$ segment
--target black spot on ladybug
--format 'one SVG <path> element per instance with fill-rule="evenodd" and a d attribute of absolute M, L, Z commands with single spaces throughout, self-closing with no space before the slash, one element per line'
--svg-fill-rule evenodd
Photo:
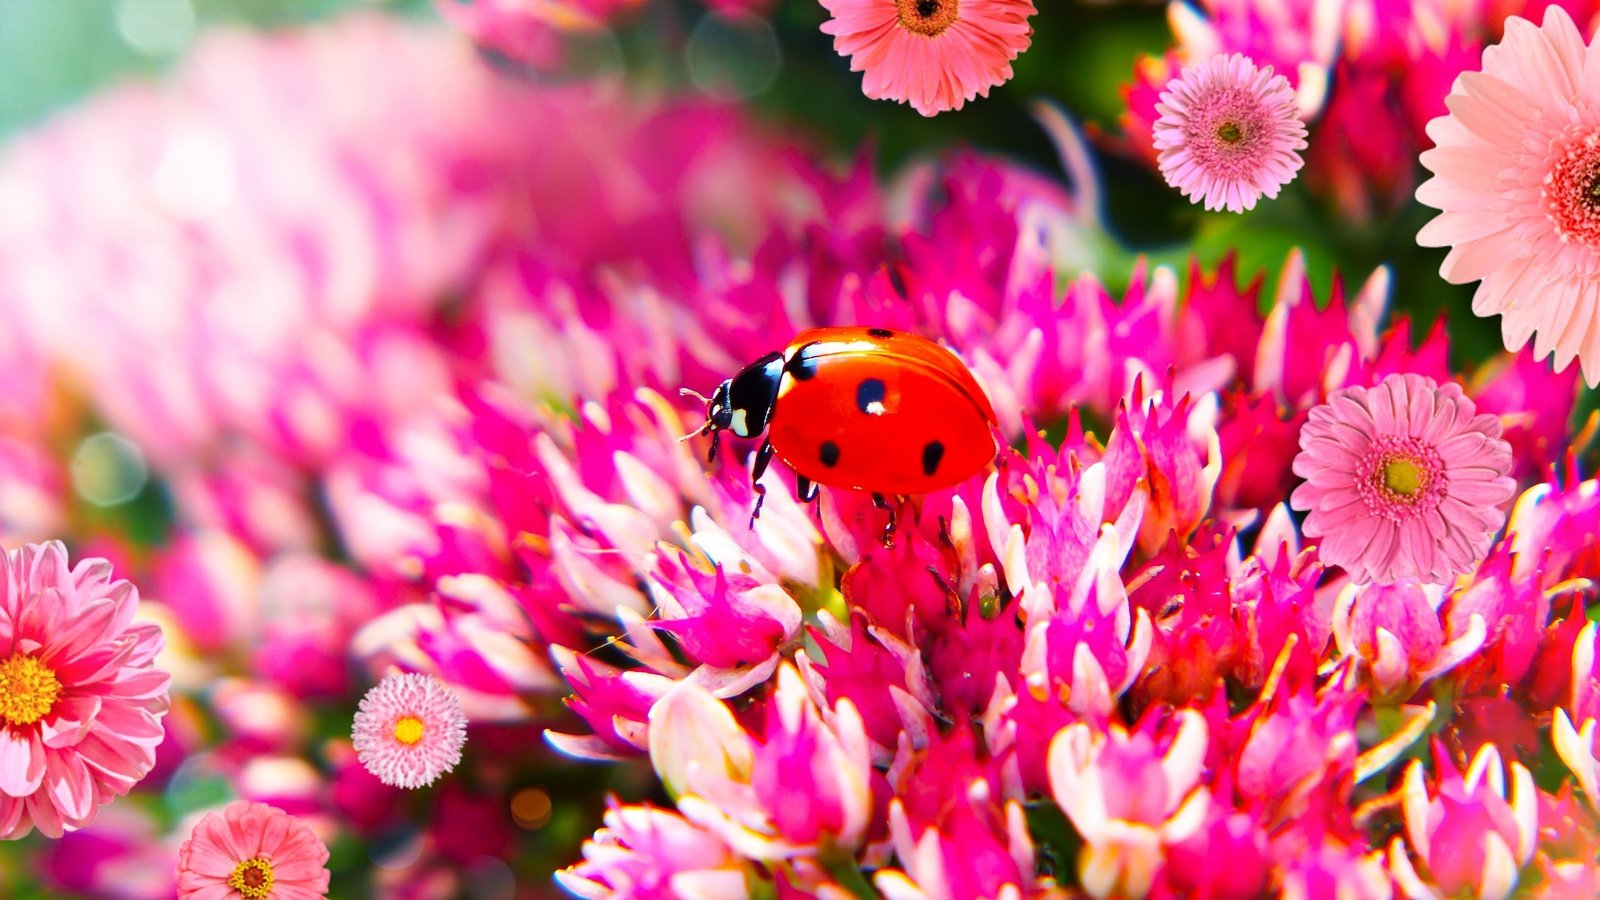
<path fill-rule="evenodd" d="M 856 397 L 857 408 L 864 414 L 871 415 L 881 415 L 885 412 L 884 401 L 886 394 L 886 385 L 881 379 L 873 378 L 866 378 L 858 386 Z"/>
<path fill-rule="evenodd" d="M 922 466 L 924 474 L 931 477 L 936 473 L 941 462 L 945 449 L 942 442 L 936 440 L 928 442 L 924 447 L 922 454 Z"/>
<path fill-rule="evenodd" d="M 890 338 L 894 336 L 894 332 L 888 329 L 880 328 L 871 328 L 867 331 L 870 336 L 882 339 Z"/>
<path fill-rule="evenodd" d="M 809 381 L 817 375 L 817 359 L 807 354 L 812 345 L 808 345 L 796 352 L 784 369 L 798 381 Z"/>
<path fill-rule="evenodd" d="M 839 462 L 840 452 L 838 445 L 831 441 L 825 441 L 820 445 L 819 452 L 819 459 L 826 466 L 832 468 Z"/>

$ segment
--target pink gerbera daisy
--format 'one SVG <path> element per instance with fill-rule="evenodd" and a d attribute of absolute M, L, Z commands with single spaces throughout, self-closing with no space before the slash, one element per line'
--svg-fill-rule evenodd
<path fill-rule="evenodd" d="M 465 738 L 466 719 L 459 698 L 437 679 L 425 674 L 397 674 L 386 677 L 362 698 L 352 724 L 353 745 L 363 766 L 387 785 L 412 789 L 429 784 L 459 763 Z"/>
<path fill-rule="evenodd" d="M 100 805 L 126 793 L 151 770 L 164 732 L 161 721 L 167 710 L 170 676 L 151 665 L 164 643 L 157 625 L 132 622 L 140 599 L 130 582 L 111 579 L 111 565 L 103 559 L 86 559 L 71 567 L 63 544 L 52 542 L 0 553 L 0 839 L 18 838 L 35 828 L 51 838 L 89 824 Z"/>
<path fill-rule="evenodd" d="M 1511 446 L 1500 437 L 1501 425 L 1494 415 L 1475 415 L 1475 406 L 1456 383 L 1440 386 L 1422 375 L 1391 375 L 1373 388 L 1351 388 L 1334 393 L 1327 402 L 1310 410 L 1292 471 L 1307 480 L 1291 495 L 1292 506 L 1309 512 L 1303 527 L 1306 537 L 1319 538 L 1321 560 L 1344 568 L 1356 583 L 1414 580 L 1441 584 L 1480 561 L 1506 516 L 1501 506 L 1512 496 L 1516 483 L 1506 475 L 1512 464 Z"/>
<path fill-rule="evenodd" d="M 820 30 L 834 36 L 834 50 L 851 58 L 851 71 L 864 71 L 863 91 L 868 97 L 908 103 L 925 117 L 956 108 L 1012 78 L 1011 62 L 1030 45 L 1032 30 L 1027 21 L 1037 10 L 1029 0 L 820 0 L 832 17 Z"/>
<path fill-rule="evenodd" d="M 1294 177 L 1304 163 L 1297 151 L 1305 149 L 1306 126 L 1297 118 L 1294 90 L 1283 76 L 1274 74 L 1270 66 L 1260 70 L 1249 57 L 1233 53 L 1183 70 L 1160 96 L 1153 132 L 1159 167 L 1167 182 L 1209 210 L 1224 209 L 1239 213 L 1252 208 L 1262 195 L 1272 198 Z"/>
<path fill-rule="evenodd" d="M 1446 101 L 1450 113 L 1429 123 L 1427 133 L 1437 146 L 1421 155 L 1421 161 L 1435 175 L 1417 189 L 1418 200 L 1443 211 L 1417 235 L 1422 246 L 1451 246 L 1440 273 L 1453 284 L 1480 280 L 1471 308 L 1479 316 L 1499 315 L 1507 349 L 1518 350 L 1537 332 L 1533 350 L 1537 360 L 1554 353 L 1558 372 L 1578 357 L 1587 383 L 1600 386 L 1600 39 L 1592 39 L 1586 48 L 1576 25 L 1560 5 L 1549 6 L 1541 28 L 1520 17 L 1507 19 L 1503 41 L 1483 51 L 1481 71 L 1461 74 Z"/>
<path fill-rule="evenodd" d="M 177 876 L 178 895 L 183 900 L 233 900 L 237 898 L 284 900 L 310 900 L 326 896 L 331 876 L 325 865 L 330 856 L 327 847 L 304 823 L 277 808 L 263 803 L 240 801 L 204 816 L 180 849 Z"/>

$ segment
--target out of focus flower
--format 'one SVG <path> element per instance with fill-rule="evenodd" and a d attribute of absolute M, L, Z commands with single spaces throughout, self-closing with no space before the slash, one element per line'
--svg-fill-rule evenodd
<path fill-rule="evenodd" d="M 224 30 L 208 34 L 162 89 L 146 85 L 122 86 L 9 143 L 0 166 L 0 192 L 9 197 L 0 221 L 0 301 L 9 321 L 55 361 L 101 413 L 162 469 L 200 469 L 236 435 L 301 465 L 316 465 L 348 444 L 353 422 L 385 421 L 448 389 L 440 345 L 418 332 L 448 295 L 471 276 L 510 208 L 512 173 L 529 152 L 505 126 L 512 109 L 542 102 L 498 77 L 447 31 L 366 14 L 323 27 L 267 36 Z"/>
<path fill-rule="evenodd" d="M 353 745 L 363 765 L 387 785 L 413 789 L 430 784 L 459 763 L 466 738 L 466 720 L 459 699 L 443 684 L 428 674 L 405 673 L 388 675 L 362 698 L 352 724 Z"/>
<path fill-rule="evenodd" d="M 602 34 L 611 21 L 644 5 L 644 0 L 436 0 L 435 5 L 443 17 L 459 28 L 479 45 L 535 70 L 555 70 L 571 62 L 574 48 L 567 45 L 566 39 L 576 36 L 580 39 L 585 35 Z"/>
<path fill-rule="evenodd" d="M 1462 73 L 1448 99 L 1450 114 L 1430 122 L 1428 133 L 1437 145 L 1420 157 L 1435 176 L 1417 189 L 1418 200 L 1443 211 L 1419 232 L 1418 241 L 1425 246 L 1451 246 L 1440 273 L 1453 284 L 1479 281 L 1472 309 L 1479 316 L 1501 315 L 1505 346 L 1517 351 L 1533 336 L 1535 359 L 1553 354 L 1558 371 L 1578 359 L 1587 383 L 1600 386 L 1600 304 L 1592 289 L 1600 274 L 1600 77 L 1600 42 L 1585 47 L 1582 35 L 1566 11 L 1552 4 L 1539 27 L 1517 16 L 1507 20 L 1504 40 L 1484 52 L 1481 71 Z"/>
<path fill-rule="evenodd" d="M 716 836 L 672 812 L 647 806 L 624 806 L 613 803 L 604 816 L 605 825 L 583 847 L 584 861 L 556 873 L 557 882 L 582 898 L 630 897 L 701 898 L 708 900 L 734 900 L 749 896 L 751 874 L 742 860 Z"/>
<path fill-rule="evenodd" d="M 154 767 L 156 746 L 162 741 L 170 677 L 152 664 L 162 647 L 162 631 L 154 624 L 133 622 L 140 602 L 136 587 L 124 580 L 113 581 L 109 562 L 87 558 L 70 567 L 65 546 L 53 542 L 10 550 L 0 560 L 0 840 L 21 837 L 35 828 L 51 838 L 90 824 L 100 806 L 126 793 Z"/>
<path fill-rule="evenodd" d="M 274 806 L 240 800 L 203 817 L 180 849 L 176 884 L 180 900 L 207 900 L 235 895 L 253 900 L 312 900 L 326 896 L 329 886 L 328 849 L 305 824 Z"/>
<path fill-rule="evenodd" d="M 1032 30 L 1027 20 L 1037 12 L 1031 0 L 820 0 L 832 18 L 821 26 L 824 33 L 833 35 L 835 51 L 851 58 L 851 70 L 864 72 L 863 90 L 867 97 L 908 103 L 925 117 L 960 108 L 967 102 L 1012 78 L 1011 62 L 1030 45 Z"/>
<path fill-rule="evenodd" d="M 302 698 L 343 696 L 350 682 L 349 644 L 357 629 L 370 619 L 378 605 L 370 582 L 351 570 L 310 553 L 288 552 L 278 554 L 267 563 L 255 593 L 261 631 L 254 641 L 253 666 L 256 671 Z"/>
<path fill-rule="evenodd" d="M 1253 208 L 1260 197 L 1274 198 L 1304 165 L 1297 151 L 1306 149 L 1306 131 L 1296 114 L 1293 91 L 1286 79 L 1274 73 L 1270 66 L 1260 70 L 1250 58 L 1239 54 L 1220 56 L 1184 70 L 1161 95 L 1152 132 L 1160 169 L 1168 183 L 1209 210 L 1224 209 L 1237 213 Z"/>
<path fill-rule="evenodd" d="M 0 492 L 0 539 L 9 543 L 46 540 L 59 533 L 66 520 L 67 476 L 64 466 L 43 447 L 31 440 L 0 433 Z"/>
<path fill-rule="evenodd" d="M 1094 897 L 1144 896 L 1163 860 L 1163 847 L 1190 838 L 1205 822 L 1209 795 L 1199 784 L 1205 760 L 1207 733 L 1204 717 L 1190 709 L 1177 713 L 1176 726 L 1160 750 L 1155 735 L 1144 729 L 1130 733 L 1114 724 L 1101 736 L 1082 723 L 1069 726 L 1052 740 L 1049 755 L 1052 794 L 1085 840 L 1079 867 L 1084 888 Z"/>
<path fill-rule="evenodd" d="M 162 839 L 161 825 L 155 812 L 133 804 L 121 804 L 102 810 L 90 828 L 71 832 L 39 849 L 37 869 L 47 887 L 71 896 L 103 897 L 112 900 L 169 900 L 173 895 L 172 866 L 176 847 Z"/>
<path fill-rule="evenodd" d="M 1389 860 L 1393 876 L 1408 896 L 1419 898 L 1466 896 L 1496 900 L 1510 896 L 1517 883 L 1519 870 L 1531 861 L 1538 838 L 1538 798 L 1532 774 L 1516 760 L 1509 765 L 1510 786 L 1508 795 L 1507 770 L 1493 745 L 1485 745 L 1473 758 L 1464 774 L 1458 771 L 1443 752 L 1435 752 L 1436 779 L 1430 792 L 1423 762 L 1415 759 L 1407 770 L 1401 792 L 1406 838 L 1397 837 L 1391 842 Z M 1420 872 L 1412 864 L 1405 848 L 1407 843 L 1425 868 Z"/>
<path fill-rule="evenodd" d="M 1440 584 L 1480 561 L 1506 516 L 1501 507 L 1513 495 L 1516 483 L 1506 476 L 1512 463 L 1510 446 L 1501 438 L 1501 425 L 1494 416 L 1479 414 L 1457 384 L 1437 385 L 1432 379 L 1412 374 L 1390 376 L 1372 389 L 1348 388 L 1312 410 L 1302 433 L 1293 472 L 1307 480 L 1291 496 L 1295 508 L 1310 511 L 1303 529 L 1307 537 L 1318 538 L 1322 560 L 1345 568 L 1356 583 L 1411 579 Z"/>

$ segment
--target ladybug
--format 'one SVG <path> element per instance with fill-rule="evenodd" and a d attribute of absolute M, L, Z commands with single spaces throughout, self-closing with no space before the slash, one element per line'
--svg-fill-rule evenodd
<path fill-rule="evenodd" d="M 885 541 L 893 534 L 894 516 L 885 495 L 923 494 L 953 486 L 987 466 L 998 452 L 992 430 L 997 420 L 988 397 L 965 365 L 950 350 L 920 335 L 874 327 L 826 327 L 801 332 L 785 349 L 761 357 L 721 384 L 709 399 L 686 389 L 684 393 L 706 401 L 706 422 L 688 437 L 712 435 L 708 461 L 715 459 L 722 431 L 744 438 L 766 437 L 755 455 L 751 476 L 757 499 L 750 521 L 754 524 L 766 491 L 759 482 L 774 454 L 797 473 L 797 495 L 804 503 L 815 499 L 819 485 L 871 492 L 877 506 L 891 511 Z"/>

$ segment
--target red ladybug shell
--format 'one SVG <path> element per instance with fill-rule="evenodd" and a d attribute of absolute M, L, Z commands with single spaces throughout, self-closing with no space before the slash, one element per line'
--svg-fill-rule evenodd
<path fill-rule="evenodd" d="M 986 394 L 960 359 L 940 344 L 915 334 L 861 326 L 811 329 L 797 336 L 784 353 L 786 364 L 767 432 L 776 456 L 798 473 L 819 484 L 886 494 L 923 494 L 953 486 L 984 468 L 997 452 L 991 432 L 996 417 Z"/>

